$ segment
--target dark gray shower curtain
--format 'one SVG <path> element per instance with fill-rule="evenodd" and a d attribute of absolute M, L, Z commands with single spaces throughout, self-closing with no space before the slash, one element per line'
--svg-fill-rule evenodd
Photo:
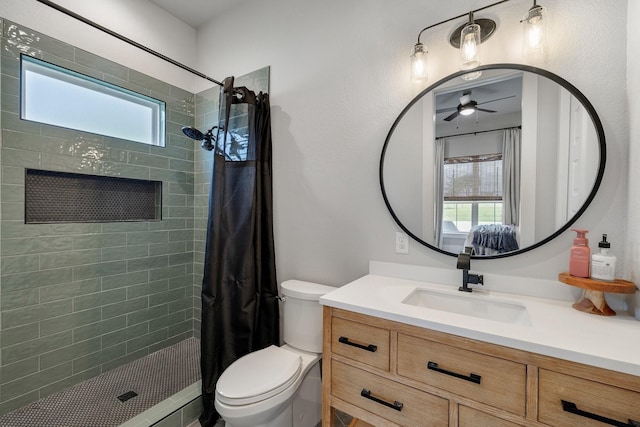
<path fill-rule="evenodd" d="M 279 313 L 275 264 L 272 212 L 271 135 L 269 98 L 267 94 L 255 94 L 245 88 L 233 88 L 233 78 L 227 78 L 221 98 L 221 127 L 214 150 L 214 162 L 211 188 L 204 274 L 202 286 L 201 362 L 202 378 L 202 393 L 204 410 L 199 422 L 205 427 L 213 427 L 219 416 L 214 406 L 216 382 L 224 369 L 241 356 L 279 342 Z"/>

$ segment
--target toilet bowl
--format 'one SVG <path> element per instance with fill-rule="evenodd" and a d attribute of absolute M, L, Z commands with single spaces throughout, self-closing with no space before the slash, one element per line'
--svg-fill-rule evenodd
<path fill-rule="evenodd" d="M 216 385 L 215 398 L 215 407 L 225 422 L 226 427 L 314 427 L 321 421 L 322 399 L 320 364 L 322 349 L 322 306 L 318 303 L 319 297 L 336 288 L 308 282 L 290 280 L 282 284 L 284 345 L 280 347 L 273 346 L 245 355 L 230 365 L 221 375 Z"/>

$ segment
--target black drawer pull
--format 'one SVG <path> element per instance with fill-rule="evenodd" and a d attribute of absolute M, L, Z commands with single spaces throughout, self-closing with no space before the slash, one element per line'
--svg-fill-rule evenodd
<path fill-rule="evenodd" d="M 573 414 L 591 419 L 610 425 L 621 427 L 640 427 L 640 422 L 629 419 L 629 423 L 626 423 L 602 416 L 578 409 L 576 404 L 572 402 L 561 400 L 563 409 L 565 411 Z"/>
<path fill-rule="evenodd" d="M 429 361 L 427 367 L 428 369 L 433 370 L 437 372 L 443 373 L 457 378 L 472 382 L 477 384 L 481 384 L 481 376 L 476 374 L 472 373 L 468 376 L 439 368 L 436 362 Z"/>
<path fill-rule="evenodd" d="M 372 396 L 370 390 L 364 389 L 362 389 L 361 394 L 361 396 L 371 400 L 388 407 L 395 410 L 400 411 L 403 409 L 403 403 L 396 401 L 392 403 L 383 400 L 376 397 Z"/>
<path fill-rule="evenodd" d="M 372 352 L 376 352 L 377 350 L 377 346 L 372 344 L 366 345 L 364 345 L 356 343 L 349 341 L 349 337 L 340 336 L 338 340 L 341 343 L 356 347 L 365 350 Z"/>

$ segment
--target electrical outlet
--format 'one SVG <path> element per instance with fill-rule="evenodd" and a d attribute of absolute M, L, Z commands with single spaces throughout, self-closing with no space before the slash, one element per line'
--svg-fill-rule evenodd
<path fill-rule="evenodd" d="M 395 248 L 396 253 L 404 254 L 408 254 L 409 252 L 409 241 L 408 236 L 404 233 L 400 232 L 396 232 Z"/>

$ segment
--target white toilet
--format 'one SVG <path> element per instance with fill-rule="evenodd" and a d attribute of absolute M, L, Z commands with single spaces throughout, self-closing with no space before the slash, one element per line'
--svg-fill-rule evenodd
<path fill-rule="evenodd" d="M 336 288 L 329 286 L 294 280 L 281 283 L 283 297 L 283 328 L 285 344 L 281 347 L 273 346 L 245 355 L 230 365 L 221 375 L 216 385 L 215 398 L 215 407 L 225 422 L 226 427 L 314 427 L 321 421 L 322 399 L 320 368 L 323 329 L 322 308 L 318 301 L 321 296 Z"/>

